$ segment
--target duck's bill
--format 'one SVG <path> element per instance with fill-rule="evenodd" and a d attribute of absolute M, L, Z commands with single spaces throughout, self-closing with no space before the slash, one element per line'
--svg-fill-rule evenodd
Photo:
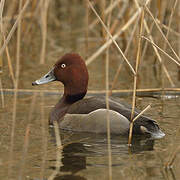
<path fill-rule="evenodd" d="M 56 79 L 56 77 L 54 75 L 54 69 L 53 69 L 50 71 L 41 78 L 33 82 L 32 81 L 32 85 L 38 85 L 43 84 L 57 80 Z"/>

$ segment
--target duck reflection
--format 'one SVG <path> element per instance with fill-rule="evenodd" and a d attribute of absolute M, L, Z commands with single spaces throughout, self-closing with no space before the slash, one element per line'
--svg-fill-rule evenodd
<path fill-rule="evenodd" d="M 77 180 L 75 179 L 82 180 L 80 179 L 85 180 L 86 178 L 81 176 L 78 172 L 82 171 L 82 170 L 87 168 L 89 166 L 93 166 L 93 162 L 87 162 L 87 158 L 89 157 L 93 157 L 95 158 L 101 154 L 102 158 L 106 155 L 107 155 L 107 139 L 105 135 L 78 133 L 76 133 L 70 136 L 61 132 L 61 136 L 63 144 L 62 157 L 61 161 L 62 163 L 58 176 L 56 176 L 55 180 L 62 179 L 67 180 L 65 179 Z M 126 154 L 130 152 L 133 153 L 139 153 L 143 151 L 152 151 L 154 146 L 154 140 L 149 138 L 143 138 L 139 136 L 134 136 L 132 140 L 132 146 L 129 148 L 127 144 L 128 140 L 127 137 L 113 136 L 112 135 L 111 146 L 112 152 L 112 156 L 115 155 L 121 156 L 121 154 Z M 52 167 L 50 168 L 55 169 L 55 168 Z"/>

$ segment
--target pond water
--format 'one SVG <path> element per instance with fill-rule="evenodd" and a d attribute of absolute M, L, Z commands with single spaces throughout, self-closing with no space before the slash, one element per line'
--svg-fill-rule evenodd
<path fill-rule="evenodd" d="M 57 149 L 53 128 L 48 127 L 48 115 L 50 110 L 60 97 L 60 95 L 44 94 L 25 94 L 19 93 L 16 108 L 16 117 L 13 137 L 12 132 L 12 118 L 14 102 L 13 94 L 5 93 L 5 108 L 1 109 L 0 138 L 0 179 L 28 179 L 32 180 L 45 179 L 49 179 L 54 176 L 54 179 L 82 180 L 101 179 L 108 179 L 108 155 L 106 135 L 95 135 L 83 133 L 79 134 L 70 132 L 61 132 L 61 137 L 63 145 L 63 149 Z M 180 147 L 180 135 L 176 136 L 176 132 L 180 130 L 179 118 L 180 116 L 180 98 L 162 99 L 145 97 L 143 98 L 138 98 L 138 106 L 141 110 L 148 104 L 152 103 L 152 108 L 146 113 L 158 121 L 159 125 L 166 134 L 164 138 L 156 140 L 138 137 L 133 138 L 132 148 L 128 148 L 126 137 L 116 136 L 111 137 L 112 163 L 112 173 L 113 179 L 136 179 L 140 180 L 163 179 L 180 179 L 180 174 L 179 170 L 180 164 L 180 154 L 177 153 L 172 169 L 165 169 L 164 166 L 172 156 L 172 152 Z M 130 102 L 129 97 L 122 100 Z"/>

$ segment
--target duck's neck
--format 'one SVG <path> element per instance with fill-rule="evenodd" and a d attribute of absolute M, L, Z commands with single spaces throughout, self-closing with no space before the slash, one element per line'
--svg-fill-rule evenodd
<path fill-rule="evenodd" d="M 63 101 L 60 101 L 66 104 L 73 104 L 73 103 L 82 99 L 83 99 L 86 94 L 87 90 L 86 85 L 85 87 L 81 86 L 82 87 L 76 87 L 74 88 L 65 86 L 64 91 L 64 92 L 63 96 L 61 100 Z"/>
<path fill-rule="evenodd" d="M 67 104 L 71 104 L 82 99 L 83 99 L 84 95 L 85 97 L 86 92 L 82 93 L 80 93 L 72 95 L 64 94 L 63 97 L 63 101 Z"/>

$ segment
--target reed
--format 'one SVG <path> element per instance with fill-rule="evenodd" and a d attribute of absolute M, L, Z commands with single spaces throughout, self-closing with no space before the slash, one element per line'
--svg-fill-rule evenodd
<path fill-rule="evenodd" d="M 84 1 L 86 12 L 84 13 L 86 13 L 85 16 L 85 28 L 86 26 L 85 31 L 85 52 L 87 58 L 88 55 L 89 47 L 88 43 L 89 39 L 89 6 L 87 1 Z"/>
<path fill-rule="evenodd" d="M 109 172 L 109 180 L 112 180 L 112 160 L 111 143 L 111 134 L 110 125 L 110 121 L 109 108 L 110 110 L 109 103 L 109 55 L 110 57 L 109 52 L 109 46 L 106 50 L 106 70 L 105 68 L 106 76 L 106 107 L 107 111 L 106 115 L 107 121 L 107 132 L 108 148 L 108 156 Z M 107 19 L 107 27 L 109 31 L 110 28 L 112 12 L 110 12 Z M 113 0 L 110 1 L 110 6 L 112 5 L 113 1 Z M 108 35 L 106 38 L 106 41 L 110 40 L 109 39 Z"/>
<path fill-rule="evenodd" d="M 0 89 L 1 97 L 2 107 L 3 109 L 5 105 L 4 98 L 4 94 L 2 88 L 3 90 L 2 79 L 1 81 L 1 76 L 3 72 L 3 61 L 1 55 L 0 57 Z M 3 18 L 2 17 L 4 6 L 4 2 L 6 1 L 2 0 L 0 4 L 0 21 L 1 33 L 3 34 Z M 0 35 L 0 45 L 3 38 L 3 36 L 2 34 L 2 38 Z"/>
<path fill-rule="evenodd" d="M 40 3 L 41 11 L 41 23 L 42 39 L 42 46 L 41 51 L 40 64 L 44 64 L 45 60 L 46 45 L 47 37 L 47 19 L 48 9 L 50 1 L 51 0 L 41 0 L 41 5 Z"/>
<path fill-rule="evenodd" d="M 141 54 L 142 38 L 141 38 L 143 31 L 144 14 L 144 10 L 142 8 L 141 15 L 140 28 L 138 40 L 138 47 L 136 59 L 136 65 L 135 69 L 136 75 L 134 77 L 134 83 L 133 92 L 132 105 L 131 120 L 130 126 L 129 133 L 128 145 L 130 146 L 132 141 L 133 123 L 134 113 L 135 112 L 136 94 L 137 85 L 138 71 L 140 62 Z"/>

